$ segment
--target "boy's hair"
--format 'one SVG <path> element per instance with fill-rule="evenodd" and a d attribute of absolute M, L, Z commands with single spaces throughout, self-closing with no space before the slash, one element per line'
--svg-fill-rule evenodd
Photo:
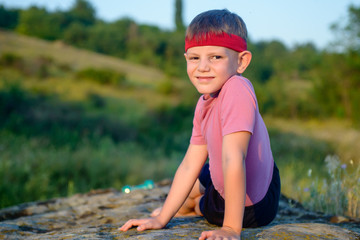
<path fill-rule="evenodd" d="M 226 9 L 221 10 L 210 10 L 202 13 L 196 16 L 192 21 L 188 27 L 186 33 L 186 38 L 191 39 L 195 37 L 196 39 L 206 35 L 210 33 L 219 34 L 223 33 L 232 34 L 239 36 L 246 41 L 247 39 L 247 29 L 245 24 L 241 17 L 234 13 L 232 13 Z"/>

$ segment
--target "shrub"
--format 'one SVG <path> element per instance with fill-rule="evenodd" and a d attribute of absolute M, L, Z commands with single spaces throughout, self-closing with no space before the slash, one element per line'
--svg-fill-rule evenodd
<path fill-rule="evenodd" d="M 0 177 L 1 181 L 0 188 L 0 208 L 29 201 L 44 200 L 56 197 L 68 196 L 77 193 L 81 193 L 100 188 L 116 188 L 120 190 L 122 186 L 137 184 L 147 179 L 158 181 L 172 176 L 178 164 L 177 160 L 173 158 L 165 158 L 160 152 L 152 150 L 148 151 L 141 146 L 133 142 L 117 143 L 106 137 L 98 138 L 96 146 L 83 142 L 75 150 L 68 146 L 52 147 L 44 147 L 44 139 L 37 137 L 28 138 L 0 130 Z"/>
<path fill-rule="evenodd" d="M 318 178 L 311 182 L 311 186 L 304 189 L 305 193 L 308 193 L 308 197 L 306 201 L 304 201 L 304 205 L 310 208 L 310 209 L 324 212 L 328 214 L 341 215 L 345 215 L 356 218 L 360 218 L 360 166 L 355 166 L 354 161 L 350 159 L 349 164 L 341 163 L 337 155 L 328 155 L 325 159 L 325 163 L 328 174 L 328 177 L 321 180 L 320 182 Z M 310 168 L 308 176 L 311 177 L 312 171 Z"/>
<path fill-rule="evenodd" d="M 114 85 L 119 86 L 123 86 L 126 80 L 126 74 L 124 73 L 115 72 L 115 71 L 108 69 L 101 69 L 88 68 L 81 70 L 76 73 L 76 77 L 77 77 L 81 79 L 93 81 L 102 84 Z"/>
<path fill-rule="evenodd" d="M 23 58 L 16 54 L 12 53 L 3 53 L 0 57 L 0 67 L 9 67 L 14 68 L 20 71 L 20 72 L 24 72 L 25 69 L 24 68 L 25 66 Z"/>
<path fill-rule="evenodd" d="M 167 80 L 163 80 L 158 83 L 156 87 L 157 92 L 165 95 L 169 95 L 173 92 L 174 92 L 175 88 L 174 90 L 174 83 L 169 79 L 165 79 Z"/>

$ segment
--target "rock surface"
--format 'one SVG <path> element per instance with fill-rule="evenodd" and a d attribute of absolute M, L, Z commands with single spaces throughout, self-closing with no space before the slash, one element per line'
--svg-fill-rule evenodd
<path fill-rule="evenodd" d="M 169 189 L 169 184 L 160 185 L 151 190 L 138 190 L 127 194 L 111 189 L 93 191 L 86 194 L 78 194 L 68 198 L 61 198 L 45 201 L 28 203 L 0 210 L 0 239 L 146 239 L 197 239 L 202 231 L 216 228 L 200 217 L 192 217 L 176 218 L 171 221 L 165 229 L 153 231 L 137 232 L 135 228 L 124 233 L 117 230 L 129 218 L 147 217 L 152 210 L 162 205 Z M 333 218 L 324 214 L 307 211 L 299 204 L 282 196 L 277 217 L 269 226 L 252 229 L 244 229 L 242 233 L 242 239 L 360 239 L 360 222 L 346 218 Z M 330 219 L 341 219 L 336 223 L 332 223 Z"/>

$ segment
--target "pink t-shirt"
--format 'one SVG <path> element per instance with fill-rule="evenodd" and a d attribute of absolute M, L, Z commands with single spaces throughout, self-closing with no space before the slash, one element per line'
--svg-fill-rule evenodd
<path fill-rule="evenodd" d="M 246 131 L 252 133 L 248 148 L 247 156 L 245 160 L 246 170 L 246 199 L 245 206 L 250 206 L 262 200 L 266 193 L 270 184 L 272 177 L 274 163 L 267 129 L 259 112 L 257 101 L 253 87 L 249 80 L 241 76 L 236 76 L 232 77 L 225 83 L 217 96 L 205 99 L 201 96 L 197 104 L 194 115 L 192 136 L 190 142 L 191 144 L 200 145 L 206 144 L 209 156 L 209 165 L 212 182 L 216 190 L 224 197 L 224 181 L 222 167 L 222 144 L 223 136 L 232 133 L 242 131 Z"/>

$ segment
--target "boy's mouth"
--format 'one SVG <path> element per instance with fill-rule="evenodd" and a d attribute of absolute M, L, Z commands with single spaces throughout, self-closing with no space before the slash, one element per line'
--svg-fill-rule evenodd
<path fill-rule="evenodd" d="M 199 82 L 208 82 L 214 79 L 214 77 L 208 76 L 198 76 L 196 77 Z"/>

